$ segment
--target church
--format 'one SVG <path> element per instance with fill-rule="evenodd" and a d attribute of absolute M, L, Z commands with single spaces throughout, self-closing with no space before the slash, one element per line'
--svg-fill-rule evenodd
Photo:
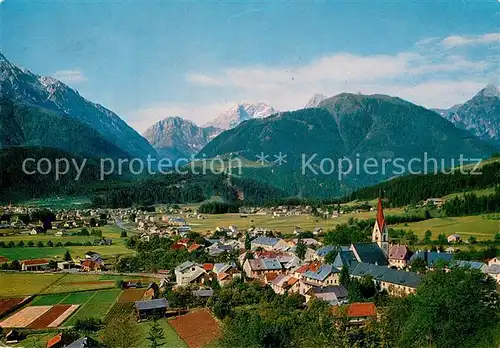
<path fill-rule="evenodd" d="M 334 266 L 339 267 L 343 265 L 349 266 L 352 261 L 367 263 L 382 266 L 389 266 L 389 240 L 388 231 L 385 220 L 381 198 L 379 198 L 377 208 L 377 214 L 375 223 L 372 232 L 372 242 L 362 243 L 352 243 L 348 250 L 340 251 L 334 262 Z"/>

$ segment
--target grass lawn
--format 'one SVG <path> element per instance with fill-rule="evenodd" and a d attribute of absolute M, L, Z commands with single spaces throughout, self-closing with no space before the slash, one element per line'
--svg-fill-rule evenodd
<path fill-rule="evenodd" d="M 439 234 L 443 233 L 447 236 L 454 233 L 458 233 L 464 241 L 470 236 L 474 236 L 479 240 L 493 239 L 496 232 L 500 231 L 500 220 L 495 220 L 494 217 L 500 217 L 500 214 L 493 214 L 489 215 L 485 215 L 458 217 L 445 217 L 432 219 L 418 222 L 389 226 L 395 228 L 410 229 L 414 231 L 420 238 L 424 237 L 425 231 L 430 230 L 432 233 L 432 239 L 436 239 Z"/>
<path fill-rule="evenodd" d="M 76 209 L 81 208 L 82 205 L 87 205 L 91 203 L 90 199 L 86 197 L 52 197 L 48 198 L 33 199 L 28 200 L 22 203 L 23 205 L 41 208 L 54 208 L 59 209 L 68 208 L 72 208 Z"/>
<path fill-rule="evenodd" d="M 39 274 L 17 273 L 0 272 L 0 297 L 9 297 L 30 295 L 40 293 L 63 277 L 63 274 Z"/>
<path fill-rule="evenodd" d="M 163 330 L 165 339 L 163 342 L 165 343 L 164 347 L 180 348 L 187 347 L 186 343 L 180 338 L 172 327 L 168 323 L 167 319 L 162 319 L 158 321 L 158 322 Z M 147 340 L 148 335 L 150 328 L 150 322 L 143 322 L 138 324 L 142 334 L 142 340 L 140 346 L 142 347 L 146 347 L 150 345 L 150 341 Z"/>
<path fill-rule="evenodd" d="M 49 294 L 51 295 L 47 295 L 37 296 L 32 303 L 32 305 L 40 306 L 45 305 L 55 305 L 59 303 L 63 300 L 69 295 L 66 294 Z"/>
<path fill-rule="evenodd" d="M 77 304 L 82 304 L 87 302 L 95 293 L 96 292 L 90 291 L 86 292 L 78 292 L 67 295 L 61 300 L 59 304 L 68 304 L 72 305 Z"/>
<path fill-rule="evenodd" d="M 103 319 L 107 313 L 116 301 L 118 296 L 122 291 L 117 289 L 115 290 L 97 291 L 78 309 L 76 313 L 69 318 L 70 319 L 65 322 L 64 326 L 68 327 L 74 325 L 78 319 L 82 319 L 92 317 Z"/>
<path fill-rule="evenodd" d="M 46 247 L 42 248 L 34 247 L 33 248 L 27 247 L 23 247 L 21 248 L 4 248 L 0 249 L 0 256 L 6 257 L 10 260 L 22 260 L 42 258 L 53 258 L 62 257 L 67 249 L 63 247 Z"/>
<path fill-rule="evenodd" d="M 464 192 L 455 193 L 447 195 L 443 197 L 441 197 L 445 200 L 449 200 L 454 198 L 458 196 L 458 197 L 462 198 L 463 197 L 465 193 L 473 193 L 477 196 L 479 197 L 493 194 L 495 191 L 495 189 L 493 188 L 484 188 L 486 189 L 475 190 Z"/>
<path fill-rule="evenodd" d="M 316 227 L 322 227 L 325 231 L 335 227 L 336 225 L 347 222 L 350 217 L 361 219 L 375 218 L 376 212 L 363 212 L 359 213 L 345 214 L 338 218 L 326 220 L 317 217 L 305 215 L 298 216 L 278 217 L 275 218 L 271 215 L 249 215 L 246 217 L 240 217 L 240 214 L 226 214 L 214 215 L 204 214 L 204 219 L 190 218 L 186 220 L 194 231 L 204 234 L 215 231 L 216 227 L 227 227 L 230 225 L 235 225 L 240 229 L 247 229 L 252 226 L 278 230 L 284 234 L 291 234 L 296 226 L 300 226 L 304 231 L 312 231 Z M 403 209 L 384 209 L 385 215 L 399 215 L 404 214 Z"/>

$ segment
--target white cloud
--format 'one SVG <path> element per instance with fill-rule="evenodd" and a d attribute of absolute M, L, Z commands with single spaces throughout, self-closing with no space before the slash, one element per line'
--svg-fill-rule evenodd
<path fill-rule="evenodd" d="M 472 36 L 451 36 L 447 37 L 441 41 L 442 45 L 448 48 L 451 48 L 472 45 L 481 45 L 496 44 L 500 43 L 500 33 L 487 33 L 487 34 Z"/>
<path fill-rule="evenodd" d="M 397 96 L 428 108 L 442 108 L 466 101 L 491 80 L 492 76 L 497 76 L 498 62 L 489 55 L 480 60 L 474 60 L 464 55 L 450 54 L 450 50 L 443 47 L 444 43 L 457 45 L 458 40 L 449 38 L 443 39 L 433 37 L 420 40 L 415 46 L 415 51 L 383 55 L 359 55 L 348 53 L 337 53 L 318 58 L 301 65 L 262 66 L 227 66 L 209 73 L 192 71 L 186 75 L 186 80 L 192 87 L 192 95 L 198 95 L 192 104 L 169 102 L 133 112 L 131 124 L 142 130 L 161 119 L 176 115 L 192 120 L 201 125 L 216 117 L 226 109 L 237 102 L 263 102 L 271 105 L 280 110 L 295 110 L 303 107 L 314 93 L 320 93 L 331 96 L 344 92 L 370 94 L 385 94 Z M 498 40 L 498 36 L 487 34 L 476 37 L 470 37 L 465 40 L 486 41 Z"/>
<path fill-rule="evenodd" d="M 81 70 L 76 69 L 74 70 L 60 70 L 55 72 L 52 76 L 57 79 L 63 82 L 68 83 L 78 83 L 86 80 L 86 78 Z"/>

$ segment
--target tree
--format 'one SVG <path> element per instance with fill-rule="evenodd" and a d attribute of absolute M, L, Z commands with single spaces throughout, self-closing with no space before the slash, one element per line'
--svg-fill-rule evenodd
<path fill-rule="evenodd" d="M 427 264 L 424 258 L 418 257 L 417 257 L 410 263 L 410 267 L 411 271 L 419 273 L 425 273 L 427 269 Z"/>
<path fill-rule="evenodd" d="M 345 287 L 347 288 L 348 287 L 350 282 L 350 278 L 348 269 L 347 265 L 343 265 L 341 271 L 339 278 L 339 283 Z"/>
<path fill-rule="evenodd" d="M 299 238 L 296 245 L 296 254 L 299 259 L 303 260 L 307 251 L 307 247 L 306 245 L 301 238 Z"/>
<path fill-rule="evenodd" d="M 23 268 L 22 267 L 19 261 L 17 260 L 13 260 L 10 265 L 9 268 L 11 270 L 19 271 Z"/>
<path fill-rule="evenodd" d="M 67 261 L 72 261 L 72 258 L 70 253 L 68 249 L 65 252 L 64 256 L 64 260 Z"/>
<path fill-rule="evenodd" d="M 17 247 L 24 247 L 25 244 L 24 241 L 20 240 L 22 241 L 18 241 L 20 242 L 17 244 Z"/>
<path fill-rule="evenodd" d="M 99 331 L 103 326 L 103 324 L 101 320 L 93 317 L 89 317 L 89 318 L 78 319 L 75 324 L 74 326 L 74 330 L 81 332 L 85 334 L 88 334 Z"/>
<path fill-rule="evenodd" d="M 330 251 L 325 255 L 325 263 L 329 264 L 333 264 L 335 260 L 336 256 L 337 258 L 338 250 L 336 249 L 334 249 Z"/>
<path fill-rule="evenodd" d="M 439 234 L 437 240 L 439 245 L 447 244 L 448 242 L 445 234 Z"/>
<path fill-rule="evenodd" d="M 124 230 L 122 230 L 120 236 L 122 238 L 126 238 L 127 236 L 127 232 Z"/>
<path fill-rule="evenodd" d="M 245 237 L 245 250 L 248 251 L 251 249 L 251 241 L 250 236 L 248 232 L 246 232 Z"/>
<path fill-rule="evenodd" d="M 31 241 L 28 241 L 27 245 L 29 246 L 27 247 L 34 247 L 34 245 L 35 245 L 33 241 L 29 240 Z"/>
<path fill-rule="evenodd" d="M 476 244 L 477 240 L 475 236 L 471 236 L 468 238 L 468 242 L 471 244 Z"/>
<path fill-rule="evenodd" d="M 48 264 L 49 268 L 52 269 L 57 269 L 57 261 L 54 260 L 50 260 Z"/>
<path fill-rule="evenodd" d="M 53 243 L 50 239 L 47 243 L 47 247 L 53 247 Z"/>
<path fill-rule="evenodd" d="M 95 227 L 97 226 L 97 222 L 95 218 L 93 217 L 92 217 L 89 222 L 89 223 L 91 227 Z"/>
<path fill-rule="evenodd" d="M 106 325 L 102 332 L 102 340 L 105 345 L 109 347 L 118 348 L 136 348 L 140 347 L 141 333 L 139 328 L 137 324 L 132 316 L 126 316 L 117 318 Z"/>
<path fill-rule="evenodd" d="M 428 230 L 426 230 L 425 233 L 424 238 L 424 242 L 425 244 L 429 244 L 431 243 L 432 231 Z"/>
<path fill-rule="evenodd" d="M 494 279 L 478 270 L 458 268 L 448 272 L 442 271 L 431 272 L 425 276 L 415 295 L 409 299 L 408 316 L 401 329 L 401 343 L 397 346 L 405 346 L 462 347 L 481 346 L 477 341 L 488 342 L 493 346 L 495 331 L 498 326 L 498 312 L 500 308 L 499 295 L 496 291 L 496 285 Z"/>
<path fill-rule="evenodd" d="M 151 342 L 149 347 L 154 348 L 162 347 L 166 344 L 163 341 L 165 337 L 163 328 L 161 328 L 157 320 L 156 319 L 150 324 L 150 328 L 147 339 Z"/>
<path fill-rule="evenodd" d="M 37 243 L 37 247 L 44 247 L 44 243 L 41 241 L 40 241 Z"/>

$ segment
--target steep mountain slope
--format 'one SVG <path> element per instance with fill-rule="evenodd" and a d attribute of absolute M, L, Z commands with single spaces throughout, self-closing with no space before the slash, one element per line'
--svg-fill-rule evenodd
<path fill-rule="evenodd" d="M 0 94 L 8 97 L 18 103 L 40 107 L 77 120 L 96 130 L 108 140 L 132 156 L 144 157 L 148 154 L 156 155 L 155 151 L 148 142 L 129 126 L 117 115 L 101 105 L 91 102 L 79 95 L 79 93 L 58 80 L 52 78 L 34 74 L 27 70 L 20 69 L 11 63 L 0 52 Z"/>
<path fill-rule="evenodd" d="M 310 108 L 317 107 L 321 102 L 327 98 L 327 97 L 322 94 L 314 94 L 309 100 L 305 106 L 303 107 L 306 108 Z"/>
<path fill-rule="evenodd" d="M 204 127 L 213 127 L 221 129 L 230 129 L 235 127 L 243 121 L 250 119 L 257 118 L 263 118 L 276 113 L 276 110 L 271 106 L 264 103 L 248 104 L 250 103 L 242 103 L 236 105 L 222 113 L 222 114 L 215 119 L 207 123 Z"/>
<path fill-rule="evenodd" d="M 341 183 L 354 188 L 378 182 L 394 175 L 395 166 L 390 162 L 385 165 L 386 171 L 382 171 L 382 159 L 391 160 L 403 158 L 407 173 L 408 169 L 407 163 L 411 158 L 418 158 L 421 162 L 412 162 L 412 170 L 422 170 L 424 152 L 430 158 L 436 158 L 439 166 L 450 167 L 452 157 L 457 161 L 461 153 L 466 157 L 480 157 L 491 154 L 494 149 L 465 131 L 457 128 L 434 112 L 398 98 L 382 95 L 367 95 L 341 94 L 319 102 L 318 108 L 313 108 L 281 113 L 264 119 L 246 121 L 235 128 L 222 133 L 199 152 L 210 157 L 232 153 L 237 153 L 251 160 L 256 160 L 256 155 L 262 152 L 269 155 L 271 160 L 281 152 L 287 154 L 287 163 L 283 166 L 294 169 L 294 175 L 300 174 L 303 153 L 307 159 L 313 154 L 317 154 L 311 165 L 318 167 L 323 158 L 332 159 L 336 166 L 338 159 L 344 156 L 350 158 L 353 164 L 359 158 L 361 165 L 359 173 L 352 173 Z M 369 174 L 363 167 L 363 160 L 370 158 L 378 162 L 377 173 Z M 328 173 L 329 180 L 338 180 L 336 174 Z M 327 160 L 323 165 L 329 170 L 331 161 Z M 269 170 L 274 171 L 277 165 L 270 165 Z"/>
<path fill-rule="evenodd" d="M 86 157 L 121 158 L 126 158 L 128 154 L 113 144 L 109 142 L 97 131 L 78 121 L 35 107 L 15 104 L 5 99 L 0 99 L 0 148 L 21 147 L 47 147 L 62 150 L 74 155 Z"/>
<path fill-rule="evenodd" d="M 161 157 L 166 157 L 172 160 L 179 158 L 187 158 L 197 153 L 214 137 L 222 131 L 213 127 L 201 128 L 189 120 L 185 120 L 179 117 L 170 117 L 158 122 L 146 130 L 143 135 L 156 150 Z"/>
<path fill-rule="evenodd" d="M 496 86 L 492 85 L 488 85 L 476 94 L 472 99 L 457 107 L 455 106 L 441 113 L 444 117 L 460 128 L 468 130 L 478 137 L 484 140 L 490 140 L 496 142 L 500 142 L 500 92 Z"/>

